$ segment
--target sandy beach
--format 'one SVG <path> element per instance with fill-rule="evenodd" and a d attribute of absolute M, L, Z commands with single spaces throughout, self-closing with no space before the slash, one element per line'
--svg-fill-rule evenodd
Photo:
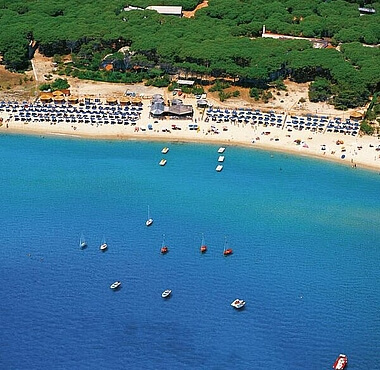
<path fill-rule="evenodd" d="M 301 156 L 309 156 L 337 162 L 355 168 L 364 168 L 380 172 L 380 138 L 365 136 L 355 136 L 336 133 L 289 130 L 284 127 L 265 127 L 243 123 L 230 122 L 219 124 L 218 130 L 213 130 L 215 122 L 206 122 L 205 115 L 205 109 L 194 108 L 194 116 L 192 120 L 165 119 L 159 120 L 149 117 L 150 107 L 150 100 L 144 100 L 140 118 L 135 125 L 74 123 L 58 122 L 53 124 L 49 122 L 28 122 L 16 121 L 12 113 L 1 111 L 0 116 L 3 120 L 3 124 L 0 128 L 0 134 L 19 134 L 44 136 L 49 135 L 64 136 L 78 138 L 161 141 L 166 143 L 182 141 L 188 142 L 209 143 L 227 146 L 237 145 L 269 151 L 290 153 Z M 195 99 L 187 97 L 184 104 L 191 104 L 195 107 Z M 190 129 L 188 124 L 198 124 L 198 130 Z M 177 129 L 172 129 L 174 124 Z M 151 124 L 151 130 L 147 126 Z"/>

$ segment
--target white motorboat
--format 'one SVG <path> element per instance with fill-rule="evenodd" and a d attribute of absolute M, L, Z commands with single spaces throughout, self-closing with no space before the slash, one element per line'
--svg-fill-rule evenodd
<path fill-rule="evenodd" d="M 103 240 L 100 246 L 100 250 L 103 251 L 107 250 L 108 246 L 105 240 L 105 238 L 103 238 Z"/>
<path fill-rule="evenodd" d="M 121 282 L 119 281 L 115 281 L 114 283 L 110 285 L 110 289 L 114 290 L 118 289 L 121 285 Z"/>
<path fill-rule="evenodd" d="M 171 295 L 172 291 L 173 290 L 168 289 L 161 293 L 162 298 L 167 298 Z"/>
<path fill-rule="evenodd" d="M 162 154 L 167 154 L 169 150 L 169 148 L 168 147 L 164 147 L 161 151 Z"/>
<path fill-rule="evenodd" d="M 231 304 L 231 306 L 237 309 L 241 309 L 245 306 L 246 302 L 243 300 L 239 299 L 235 299 Z"/>
<path fill-rule="evenodd" d="M 218 149 L 218 153 L 224 153 L 224 152 L 226 148 L 225 147 L 221 147 Z"/>
<path fill-rule="evenodd" d="M 167 160 L 165 159 L 161 159 L 161 161 L 159 163 L 160 166 L 165 166 L 167 162 Z"/>
<path fill-rule="evenodd" d="M 85 249 L 88 245 L 83 235 L 83 233 L 80 238 L 80 240 L 79 244 L 81 249 Z"/>
<path fill-rule="evenodd" d="M 218 158 L 218 162 L 224 162 L 225 157 L 223 156 L 219 156 Z"/>
<path fill-rule="evenodd" d="M 146 221 L 146 226 L 148 227 L 152 225 L 153 224 L 153 220 L 150 216 L 150 210 L 148 205 L 148 217 Z"/>
<path fill-rule="evenodd" d="M 215 170 L 218 172 L 221 172 L 223 168 L 223 165 L 217 165 Z"/>

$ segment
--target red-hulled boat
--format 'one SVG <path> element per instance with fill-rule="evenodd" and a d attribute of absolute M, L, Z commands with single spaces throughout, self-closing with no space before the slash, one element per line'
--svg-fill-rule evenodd
<path fill-rule="evenodd" d="M 346 367 L 348 360 L 347 361 L 347 356 L 343 354 L 340 354 L 337 358 L 333 366 L 333 369 L 338 370 L 342 370 Z"/>
<path fill-rule="evenodd" d="M 165 235 L 163 235 L 163 240 L 162 245 L 160 251 L 161 254 L 166 254 L 169 250 L 167 246 L 165 244 Z"/>
<path fill-rule="evenodd" d="M 231 248 L 227 248 L 228 244 L 227 242 L 227 238 L 225 238 L 225 242 L 223 254 L 224 256 L 228 256 L 233 254 L 233 250 Z"/>
<path fill-rule="evenodd" d="M 223 252 L 223 255 L 226 256 L 232 255 L 233 254 L 233 250 L 231 248 L 227 248 L 229 249 L 225 249 Z"/>
<path fill-rule="evenodd" d="M 207 250 L 207 246 L 206 246 L 203 234 L 202 235 L 202 241 L 201 245 L 200 250 L 201 253 L 205 253 Z"/>

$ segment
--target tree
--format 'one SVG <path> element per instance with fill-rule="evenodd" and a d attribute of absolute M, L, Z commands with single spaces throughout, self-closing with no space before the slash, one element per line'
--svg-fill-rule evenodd
<path fill-rule="evenodd" d="M 67 80 L 68 79 L 64 79 L 58 78 L 51 84 L 51 88 L 54 92 L 56 90 L 68 89 L 70 86 Z"/>
<path fill-rule="evenodd" d="M 309 91 L 309 101 L 314 102 L 327 101 L 332 94 L 331 88 L 331 84 L 327 79 L 323 78 L 316 78 L 316 80 L 310 84 Z"/>

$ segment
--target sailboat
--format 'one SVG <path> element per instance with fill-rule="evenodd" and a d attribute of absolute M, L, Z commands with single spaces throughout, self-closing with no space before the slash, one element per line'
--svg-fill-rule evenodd
<path fill-rule="evenodd" d="M 167 246 L 165 244 L 165 235 L 163 235 L 163 240 L 162 245 L 160 251 L 161 254 L 165 254 L 169 251 Z"/>
<path fill-rule="evenodd" d="M 81 234 L 79 245 L 81 249 L 83 249 L 87 247 L 88 245 L 85 239 L 83 234 Z"/>
<path fill-rule="evenodd" d="M 204 234 L 202 234 L 202 240 L 201 244 L 200 251 L 202 254 L 206 252 L 207 251 L 207 247 L 205 243 Z"/>
<path fill-rule="evenodd" d="M 103 238 L 103 240 L 100 246 L 100 250 L 103 251 L 107 250 L 108 246 L 105 240 L 105 238 Z"/>
<path fill-rule="evenodd" d="M 225 241 L 223 254 L 224 256 L 228 256 L 233 254 L 233 250 L 230 248 L 228 248 L 227 236 L 226 238 L 225 236 Z"/>
<path fill-rule="evenodd" d="M 147 227 L 152 225 L 153 221 L 153 220 L 150 216 L 150 209 L 148 205 L 148 218 L 146 222 L 146 225 Z"/>

